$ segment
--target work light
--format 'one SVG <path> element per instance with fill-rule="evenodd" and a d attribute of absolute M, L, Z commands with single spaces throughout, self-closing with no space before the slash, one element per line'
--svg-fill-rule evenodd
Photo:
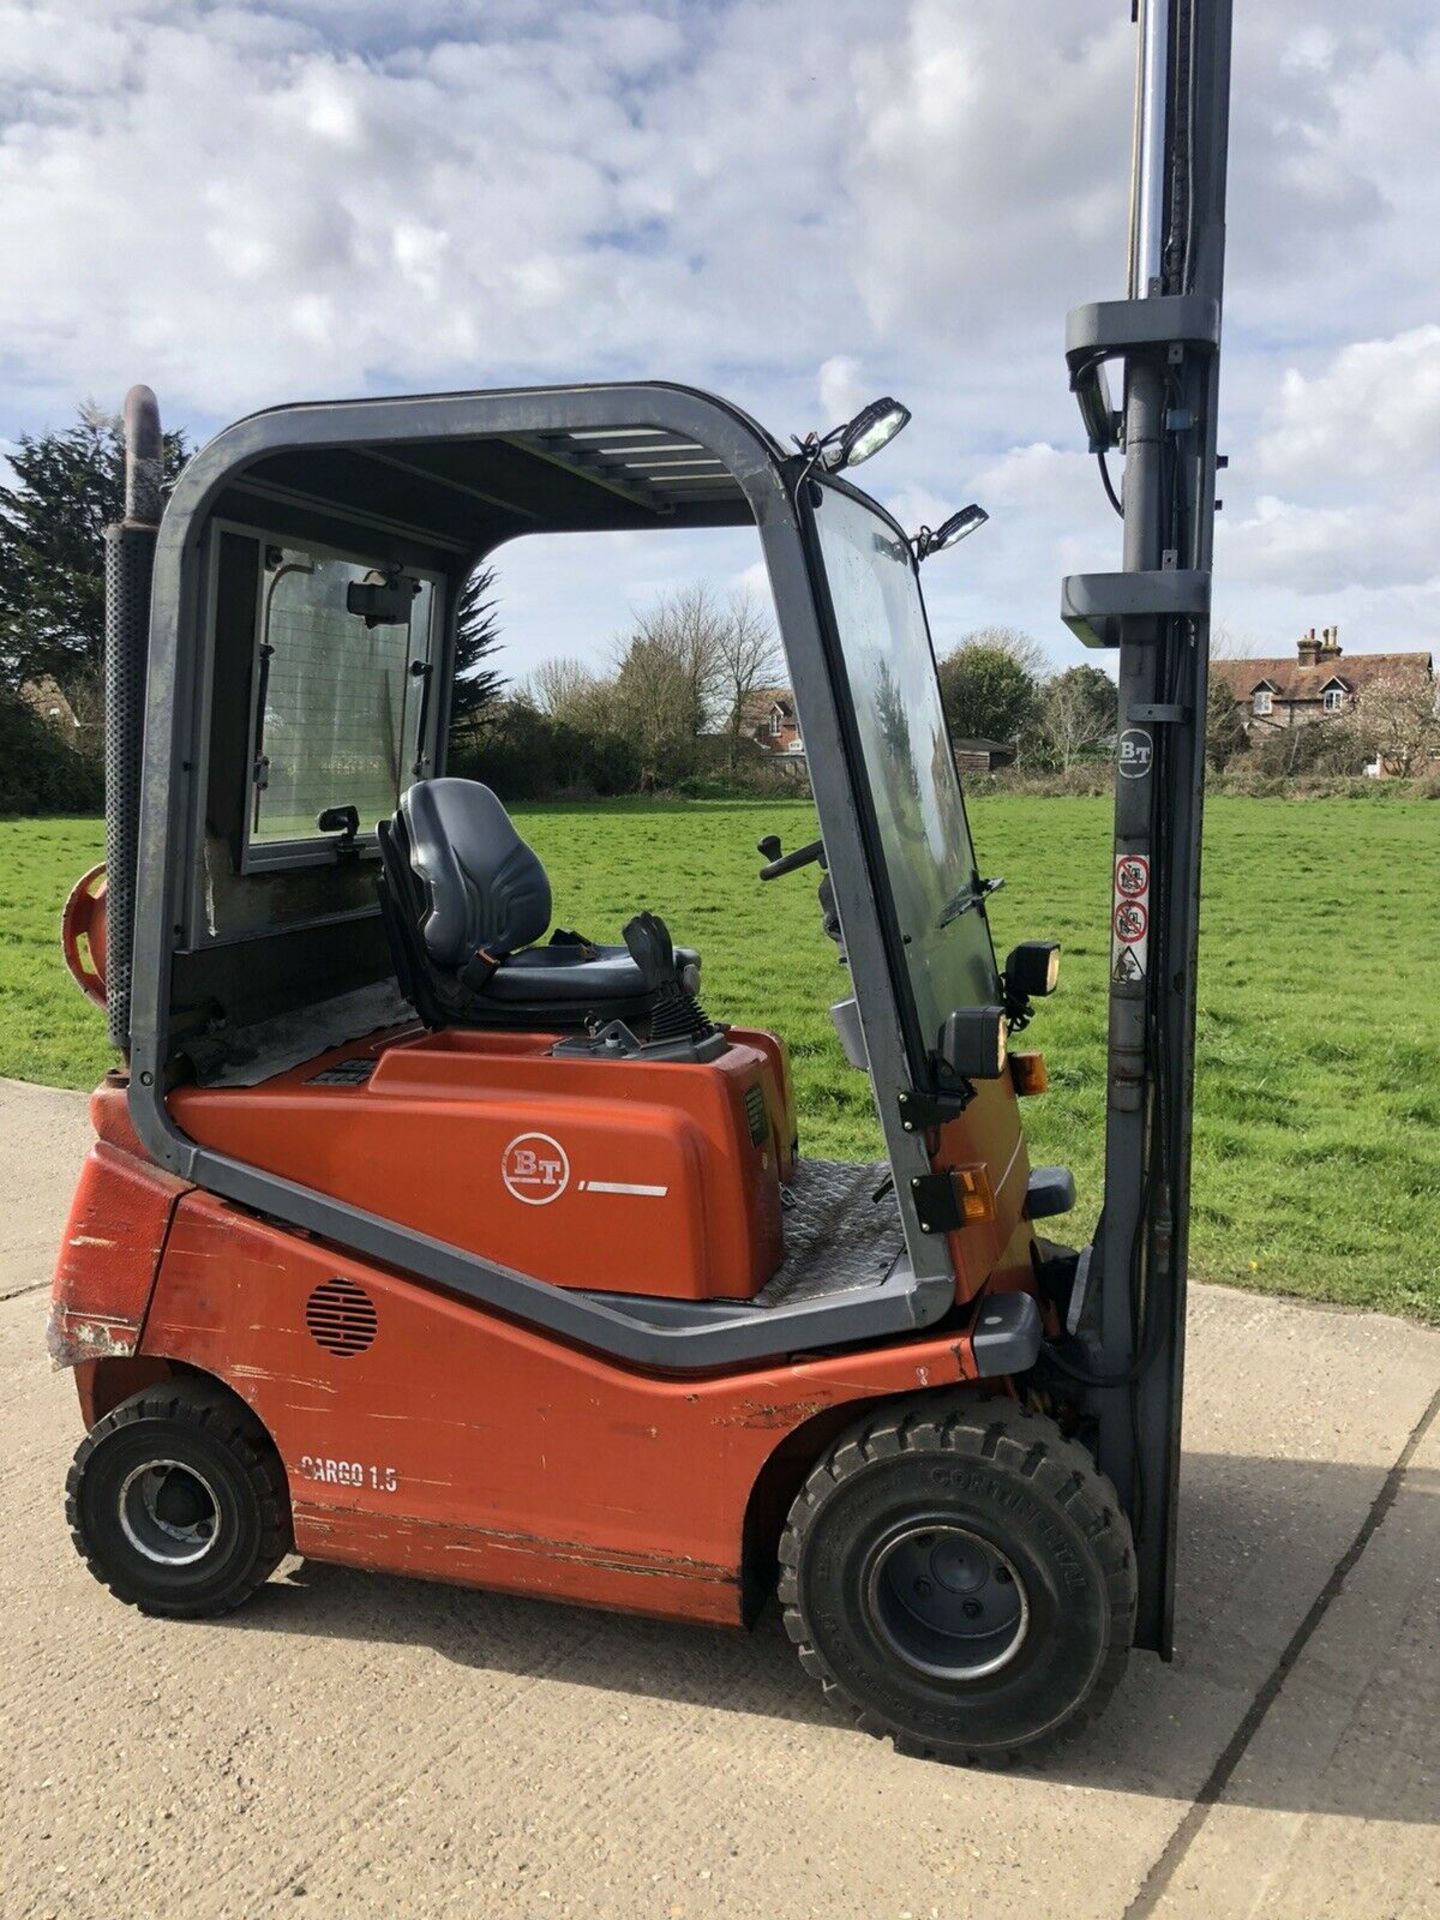
<path fill-rule="evenodd" d="M 958 543 L 988 521 L 988 513 L 977 504 L 971 503 L 948 518 L 935 531 L 923 525 L 913 539 L 917 562 L 923 560 L 932 554 Z"/>
<path fill-rule="evenodd" d="M 997 1079 L 1005 1070 L 1008 1048 L 1009 1024 L 1005 1008 L 998 1006 L 961 1009 L 951 1013 L 942 1024 L 937 1051 L 942 1062 L 957 1079 Z"/>
<path fill-rule="evenodd" d="M 1032 939 L 1021 943 L 1012 949 L 1006 960 L 1004 975 L 1007 991 L 1016 998 L 1032 998 L 1047 997 L 1055 991 L 1058 981 L 1061 952 L 1060 942 Z"/>
<path fill-rule="evenodd" d="M 822 443 L 822 461 L 829 470 L 836 471 L 862 463 L 885 447 L 911 419 L 910 410 L 888 395 L 869 404 L 849 422 Z"/>

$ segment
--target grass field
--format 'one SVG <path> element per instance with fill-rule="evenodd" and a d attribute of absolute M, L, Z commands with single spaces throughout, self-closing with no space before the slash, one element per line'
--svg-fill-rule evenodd
<path fill-rule="evenodd" d="M 1440 1319 L 1440 806 L 1432 802 L 1273 801 L 1217 797 L 1207 813 L 1192 1241 L 1194 1271 L 1207 1278 Z M 806 1148 L 832 1156 L 876 1156 L 880 1144 L 865 1077 L 845 1068 L 825 1010 L 844 988 L 832 947 L 820 930 L 812 873 L 760 886 L 753 844 L 763 830 L 779 830 L 789 847 L 813 835 L 813 815 L 796 802 L 531 807 L 516 817 L 551 869 L 560 921 L 609 940 L 632 910 L 650 905 L 705 956 L 705 1002 L 716 1016 L 775 1026 L 792 1045 Z M 1058 936 L 1066 949 L 1061 988 L 1026 1036 L 1047 1055 L 1052 1091 L 1025 1108 L 1033 1159 L 1072 1165 L 1082 1198 L 1072 1231 L 1089 1233 L 1098 1202 L 1101 1163 L 1110 810 L 1107 799 L 981 797 L 971 808 L 984 871 L 1007 876 L 991 910 L 1000 952 L 1023 936 Z M 99 822 L 0 822 L 0 1073 L 74 1087 L 90 1085 L 108 1062 L 101 1019 L 64 975 L 54 933 L 70 881 L 102 855 Z"/>

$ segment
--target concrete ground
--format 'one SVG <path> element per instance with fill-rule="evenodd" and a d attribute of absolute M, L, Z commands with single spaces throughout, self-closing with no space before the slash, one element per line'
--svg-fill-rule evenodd
<path fill-rule="evenodd" d="M 831 1720 L 771 1614 L 753 1637 L 658 1625 L 298 1562 L 229 1622 L 185 1626 L 148 1621 L 108 1598 L 77 1562 L 62 1522 L 62 1482 L 79 1427 L 69 1379 L 50 1373 L 41 1340 L 50 1263 L 87 1130 L 81 1097 L 0 1082 L 0 1352 L 7 1549 L 0 1563 L 0 1913 L 114 1920 L 274 1916 L 537 1916 L 869 1920 L 1025 1915 L 1402 1919 L 1440 1915 L 1440 1334 L 1394 1321 L 1197 1288 L 1191 1330 L 1176 1663 L 1139 1656 L 1105 1718 L 1048 1768 L 988 1776 L 911 1761 Z"/>

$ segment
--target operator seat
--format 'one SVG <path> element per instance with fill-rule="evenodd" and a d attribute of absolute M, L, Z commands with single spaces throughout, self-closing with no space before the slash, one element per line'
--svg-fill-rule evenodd
<path fill-rule="evenodd" d="M 460 778 L 444 777 L 416 781 L 402 796 L 395 816 L 377 827 L 383 866 L 377 885 L 400 987 L 427 1025 L 575 1029 L 597 1020 L 645 1021 L 658 996 L 625 946 L 598 946 L 571 932 L 558 930 L 546 946 L 535 945 L 550 923 L 552 896 L 544 866 L 517 831 L 500 800 L 482 783 Z M 693 950 L 675 949 L 674 973 L 692 993 L 698 982 L 699 957 Z"/>

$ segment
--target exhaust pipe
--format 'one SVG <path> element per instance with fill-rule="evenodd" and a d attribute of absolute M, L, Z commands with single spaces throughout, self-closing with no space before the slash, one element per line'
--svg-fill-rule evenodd
<path fill-rule="evenodd" d="M 124 519 L 106 529 L 105 614 L 106 992 L 110 1044 L 129 1055 L 131 970 L 150 601 L 155 548 L 163 504 L 163 441 L 157 398 L 149 386 L 135 385 L 125 397 L 123 420 L 125 469 Z"/>

